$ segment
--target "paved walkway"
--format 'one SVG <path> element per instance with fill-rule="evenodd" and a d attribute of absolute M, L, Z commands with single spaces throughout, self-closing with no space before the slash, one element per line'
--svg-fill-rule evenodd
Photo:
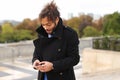
<path fill-rule="evenodd" d="M 36 79 L 37 71 L 34 70 L 31 65 L 31 58 L 29 57 L 25 58 L 18 58 L 14 60 L 14 62 L 11 61 L 13 60 L 5 60 L 0 62 L 0 80 L 35 80 Z"/>
<path fill-rule="evenodd" d="M 117 71 L 108 72 L 104 72 L 93 74 L 87 74 L 83 75 L 81 74 L 82 75 L 77 74 L 76 78 L 77 76 L 77 80 L 120 80 L 120 70 Z"/>
<path fill-rule="evenodd" d="M 25 57 L 27 58 L 16 58 L 14 62 L 11 62 L 11 60 L 8 60 L 0 61 L 0 80 L 36 80 L 37 75 L 37 71 L 32 68 L 31 63 L 31 58 L 29 57 Z M 108 74 L 108 72 L 93 74 L 84 74 L 83 76 L 82 71 L 81 63 L 78 64 L 78 65 L 74 67 L 75 71 L 76 77 L 77 80 L 120 80 L 120 71 L 113 72 L 109 72 Z"/>

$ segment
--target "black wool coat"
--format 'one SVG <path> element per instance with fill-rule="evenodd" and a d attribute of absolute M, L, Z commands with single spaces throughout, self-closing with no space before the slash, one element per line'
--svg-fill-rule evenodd
<path fill-rule="evenodd" d="M 76 80 L 75 77 L 74 71 L 73 69 L 73 65 L 74 67 L 78 63 L 80 59 L 78 46 L 79 42 L 78 36 L 76 32 L 72 29 L 68 27 L 65 27 L 62 23 L 62 19 L 60 19 L 57 26 L 56 27 L 53 31 L 52 33 L 52 37 L 50 38 L 47 37 L 48 35 L 45 31 L 43 27 L 41 26 L 35 31 L 37 31 L 39 36 L 38 39 L 37 39 L 33 41 L 35 48 L 33 55 L 32 63 L 37 59 L 41 61 L 48 61 L 53 63 L 53 65 L 54 69 L 51 71 L 46 73 L 47 75 L 48 80 Z M 43 80 L 43 74 L 45 74 L 39 71 L 38 74 L 38 80 Z"/>

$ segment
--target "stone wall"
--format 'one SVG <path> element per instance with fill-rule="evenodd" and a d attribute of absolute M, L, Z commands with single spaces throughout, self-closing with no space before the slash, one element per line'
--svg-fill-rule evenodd
<path fill-rule="evenodd" d="M 2 46 L 0 46 L 0 60 L 5 59 L 7 59 L 10 58 L 8 59 L 12 58 L 24 56 L 29 56 L 33 55 L 34 45 L 33 47 L 32 41 L 26 41 L 28 42 L 23 41 L 25 42 L 21 42 L 15 43 L 5 44 Z"/>
<path fill-rule="evenodd" d="M 32 56 L 33 54 L 34 47 L 33 44 L 32 40 L 30 41 L 23 41 L 15 43 L 12 43 L 0 44 L 0 60 L 3 59 L 1 60 L 5 59 L 18 57 L 25 56 Z M 79 52 L 82 59 L 82 53 L 84 48 L 89 48 L 87 47 L 92 48 L 92 38 L 90 37 L 86 38 L 80 38 L 79 41 L 80 41 L 79 48 Z"/>
<path fill-rule="evenodd" d="M 85 48 L 83 51 L 82 56 L 83 60 L 82 58 L 82 63 L 83 73 L 93 73 L 105 71 L 111 71 L 115 70 L 120 69 L 120 60 L 119 62 L 120 58 L 120 52 L 111 51 L 103 50 L 98 50 L 89 48 Z"/>

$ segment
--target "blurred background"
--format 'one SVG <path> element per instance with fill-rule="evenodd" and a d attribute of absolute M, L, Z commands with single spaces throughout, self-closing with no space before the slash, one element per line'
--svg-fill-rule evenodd
<path fill-rule="evenodd" d="M 86 76 L 86 75 L 90 75 L 94 73 L 91 71 L 93 70 L 85 71 L 82 69 L 89 69 L 83 68 L 87 65 L 85 65 L 84 61 L 86 61 L 86 57 L 84 60 L 84 49 L 87 48 L 98 50 L 112 51 L 119 53 L 120 53 L 120 4 L 119 6 L 120 1 L 118 0 L 89 0 L 91 1 L 85 0 L 54 0 L 61 14 L 61 18 L 63 19 L 64 25 L 70 26 L 72 28 L 78 33 L 80 42 L 79 48 L 81 59 L 81 60 L 78 65 L 75 66 L 75 72 L 77 80 L 101 80 L 99 79 L 106 80 L 117 80 L 116 78 L 117 76 L 118 80 L 120 79 L 118 76 L 120 73 L 116 73 L 116 75 L 112 76 L 113 74 L 109 72 L 108 71 L 112 70 L 113 71 L 113 65 L 112 65 L 112 69 L 110 67 L 105 69 L 106 66 L 102 66 L 101 70 L 105 71 L 106 69 L 108 74 L 104 75 L 93 74 L 96 75 L 91 77 Z M 36 29 L 40 24 L 38 20 L 38 17 L 41 10 L 44 6 L 44 5 L 48 3 L 53 0 L 1 0 L 0 3 L 0 80 L 36 80 L 37 75 L 37 71 L 32 68 L 32 64 L 31 61 L 33 53 L 34 47 L 32 41 L 37 38 L 37 35 L 35 31 Z M 120 65 L 116 65 L 115 69 L 120 69 Z M 114 59 L 110 62 L 112 64 L 112 63 Z M 96 70 L 95 72 L 100 72 Z M 108 63 L 102 62 L 106 64 Z M 83 76 L 83 72 L 84 74 L 85 76 Z M 96 69 L 96 66 L 95 68 L 92 69 Z M 118 53 L 117 56 L 119 55 Z M 84 64 L 81 63 L 83 62 Z"/>

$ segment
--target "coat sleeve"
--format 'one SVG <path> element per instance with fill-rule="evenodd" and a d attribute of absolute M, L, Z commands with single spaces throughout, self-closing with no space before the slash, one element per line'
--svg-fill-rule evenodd
<path fill-rule="evenodd" d="M 67 57 L 65 58 L 57 61 L 53 61 L 54 72 L 55 71 L 63 71 L 72 67 L 76 65 L 76 63 L 77 65 L 80 59 L 79 52 L 79 46 L 78 48 L 79 44 L 78 46 L 79 42 L 79 41 L 77 33 L 74 31 L 73 30 L 72 34 L 68 34 L 67 39 L 68 37 L 67 42 L 67 53 L 66 51 Z"/>
<path fill-rule="evenodd" d="M 39 60 L 40 59 L 39 54 L 39 52 L 37 48 L 40 47 L 36 44 L 39 44 L 39 39 L 37 39 L 33 41 L 34 47 L 35 47 L 34 50 L 33 54 L 32 63 L 32 65 L 34 61 L 38 59 Z"/>
<path fill-rule="evenodd" d="M 35 47 L 33 54 L 32 63 L 33 65 L 34 61 L 38 59 L 38 55 Z"/>

